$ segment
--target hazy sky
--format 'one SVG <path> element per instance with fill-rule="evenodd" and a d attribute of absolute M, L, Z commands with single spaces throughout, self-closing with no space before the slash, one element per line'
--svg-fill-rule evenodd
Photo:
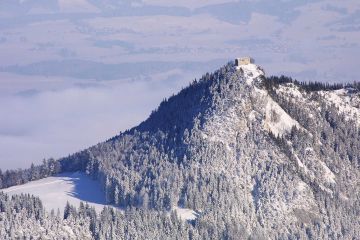
<path fill-rule="evenodd" d="M 332 1 L 288 0 L 244 0 L 240 1 L 222 0 L 139 0 L 135 1 L 95 0 L 0 0 L 0 169 L 28 167 L 31 162 L 40 162 L 43 158 L 64 156 L 108 138 L 143 121 L 160 101 L 188 84 L 192 79 L 200 77 L 202 73 L 213 70 L 238 56 L 250 55 L 264 68 L 267 74 L 285 74 L 303 81 L 338 81 L 342 82 L 360 80 L 360 72 L 356 70 L 360 61 L 360 2 L 355 0 Z"/>

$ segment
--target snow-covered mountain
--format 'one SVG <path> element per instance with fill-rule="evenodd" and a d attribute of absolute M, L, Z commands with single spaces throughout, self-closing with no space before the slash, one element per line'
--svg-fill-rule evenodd
<path fill-rule="evenodd" d="M 237 67 L 230 63 L 211 74 L 207 73 L 202 78 L 163 102 L 148 118 L 138 126 L 95 146 L 52 163 L 52 169 L 59 169 L 48 173 L 81 171 L 100 182 L 103 187 L 106 202 L 122 208 L 125 213 L 113 213 L 117 210 L 104 209 L 99 221 L 83 213 L 83 209 L 67 211 L 64 221 L 68 221 L 70 215 L 76 223 L 89 220 L 93 225 L 84 225 L 84 232 L 90 231 L 95 239 L 177 239 L 355 239 L 360 235 L 358 215 L 360 209 L 359 192 L 360 131 L 359 84 L 353 84 L 345 87 L 338 85 L 302 84 L 285 77 L 266 77 L 263 68 L 253 64 Z M 177 217 L 176 211 L 169 215 L 173 209 L 187 209 L 194 217 L 185 222 Z M 28 180 L 25 178 L 16 182 L 2 182 L 4 187 Z M 154 230 L 150 224 L 158 224 Z M 163 217 L 155 217 L 161 212 Z M 48 219 L 46 213 L 42 218 Z M 105 226 L 103 218 L 107 219 Z"/>

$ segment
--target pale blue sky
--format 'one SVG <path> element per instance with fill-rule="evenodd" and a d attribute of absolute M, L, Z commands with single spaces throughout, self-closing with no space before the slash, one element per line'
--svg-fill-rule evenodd
<path fill-rule="evenodd" d="M 135 1 L 95 0 L 1 0 L 0 8 L 0 168 L 27 167 L 32 162 L 40 162 L 43 157 L 59 157 L 96 143 L 138 123 L 149 115 L 161 100 L 185 86 L 194 78 L 200 77 L 202 73 L 214 70 L 237 56 L 250 55 L 264 68 L 267 74 L 285 74 L 303 81 L 315 81 L 342 82 L 360 80 L 358 65 L 360 58 L 360 2 L 355 0 L 335 1 L 325 0 L 321 1 L 295 0 L 291 1 L 257 0 L 252 1 L 210 0 L 139 0 Z"/>

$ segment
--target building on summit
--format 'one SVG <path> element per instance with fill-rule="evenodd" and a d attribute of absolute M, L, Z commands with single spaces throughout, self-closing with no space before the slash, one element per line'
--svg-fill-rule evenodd
<path fill-rule="evenodd" d="M 251 64 L 255 63 L 255 60 L 253 58 L 249 57 L 244 57 L 240 58 L 236 58 L 235 61 L 235 66 L 238 66 Z"/>

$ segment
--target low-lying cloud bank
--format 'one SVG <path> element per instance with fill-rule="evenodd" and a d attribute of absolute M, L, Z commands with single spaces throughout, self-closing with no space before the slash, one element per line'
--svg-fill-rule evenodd
<path fill-rule="evenodd" d="M 33 162 L 39 163 L 45 158 L 53 157 L 58 158 L 85 148 L 111 137 L 138 124 L 145 119 L 164 97 L 168 96 L 177 91 L 191 80 L 187 74 L 176 70 L 157 75 L 150 81 L 128 82 L 115 81 L 104 83 L 96 83 L 92 82 L 72 85 L 58 90 L 30 90 L 0 97 L 0 169 L 26 168 Z"/>

